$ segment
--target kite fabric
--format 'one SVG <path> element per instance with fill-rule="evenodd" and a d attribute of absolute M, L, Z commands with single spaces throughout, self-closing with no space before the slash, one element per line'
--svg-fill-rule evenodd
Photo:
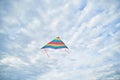
<path fill-rule="evenodd" d="M 42 49 L 46 48 L 59 49 L 64 48 L 68 48 L 60 38 L 61 37 L 56 37 L 56 38 L 41 48 Z"/>
<path fill-rule="evenodd" d="M 66 52 L 69 53 L 66 49 L 68 49 L 68 48 L 65 44 L 60 38 L 61 37 L 56 37 L 56 38 L 41 48 L 42 49 L 43 49 L 48 57 L 50 57 L 47 52 L 46 48 L 57 49 L 61 49 L 65 48 L 65 49 Z"/>

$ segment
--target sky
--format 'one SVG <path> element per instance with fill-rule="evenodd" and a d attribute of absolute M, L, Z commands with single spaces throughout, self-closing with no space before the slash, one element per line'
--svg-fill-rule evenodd
<path fill-rule="evenodd" d="M 120 32 L 120 0 L 0 0 L 0 80 L 120 80 L 120 36 L 119 38 Z M 58 36 L 62 39 L 69 49 L 70 54 L 68 54 L 62 49 L 57 50 L 53 49 L 46 49 L 51 58 L 48 58 L 45 53 L 41 48 L 47 43 L 52 40 Z"/>

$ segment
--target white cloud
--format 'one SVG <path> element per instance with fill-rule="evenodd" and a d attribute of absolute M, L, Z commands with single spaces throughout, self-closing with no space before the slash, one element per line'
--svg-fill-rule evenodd
<path fill-rule="evenodd" d="M 8 56 L 10 57 L 6 56 L 8 57 L 2 59 L 0 62 L 2 64 L 3 64 L 16 68 L 20 68 L 24 66 L 26 66 L 30 65 L 19 58 L 17 57 Z"/>
<path fill-rule="evenodd" d="M 47 0 L 40 0 L 42 1 L 36 0 L 37 1 L 31 0 L 25 0 L 19 1 L 11 2 L 12 6 L 13 7 L 9 8 L 9 3 L 2 7 L 3 8 L 7 7 L 11 11 L 7 11 L 5 8 L 1 10 L 9 12 L 4 14 L 7 15 L 2 17 L 2 28 L 0 32 L 3 34 L 7 34 L 6 42 L 4 45 L 5 50 L 0 50 L 0 52 L 4 52 L 8 54 L 0 54 L 3 56 L 0 60 L 0 66 L 7 65 L 11 67 L 18 68 L 22 69 L 24 76 L 22 75 L 18 76 L 26 80 L 81 80 L 91 80 L 94 78 L 98 80 L 102 77 L 106 80 L 111 78 L 105 77 L 114 73 L 116 69 L 111 67 L 119 63 L 119 58 L 117 61 L 116 57 L 119 56 L 119 37 L 118 37 L 120 33 L 118 29 L 119 27 L 119 18 L 118 1 L 109 1 L 109 2 L 102 0 L 98 3 L 99 2 L 95 0 L 89 1 L 78 0 L 64 1 L 59 0 L 54 2 L 54 0 L 51 1 Z M 47 50 L 50 57 L 49 59 L 40 48 L 45 44 L 57 36 L 60 36 L 65 43 L 67 44 L 70 49 L 70 54 L 66 54 L 65 50 Z M 115 78 L 113 75 L 113 80 L 118 78 L 117 74 Z M 27 75 L 27 78 L 23 77 Z M 103 65 L 108 64 L 105 66 Z"/>

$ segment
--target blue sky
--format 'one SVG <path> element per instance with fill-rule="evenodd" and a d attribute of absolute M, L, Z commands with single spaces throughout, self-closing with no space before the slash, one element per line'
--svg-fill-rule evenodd
<path fill-rule="evenodd" d="M 120 32 L 120 1 L 118 0 L 60 0 L 4 0 L 0 0 L 0 80 L 120 80 L 120 36 L 119 38 Z M 50 41 L 54 39 L 56 36 L 60 36 L 61 38 L 69 48 L 70 54 L 68 54 L 63 50 L 55 50 L 49 49 L 47 50 L 51 58 L 48 58 L 40 48 Z"/>

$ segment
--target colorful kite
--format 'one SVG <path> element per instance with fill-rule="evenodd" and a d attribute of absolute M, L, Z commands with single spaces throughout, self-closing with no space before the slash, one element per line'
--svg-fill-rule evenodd
<path fill-rule="evenodd" d="M 63 47 L 68 54 L 69 52 L 65 49 L 69 49 L 68 48 L 65 44 L 60 38 L 61 37 L 56 37 L 56 38 L 41 48 L 42 49 L 43 49 L 48 57 L 49 57 L 48 52 L 47 54 L 46 48 L 57 49 L 63 49 Z"/>

